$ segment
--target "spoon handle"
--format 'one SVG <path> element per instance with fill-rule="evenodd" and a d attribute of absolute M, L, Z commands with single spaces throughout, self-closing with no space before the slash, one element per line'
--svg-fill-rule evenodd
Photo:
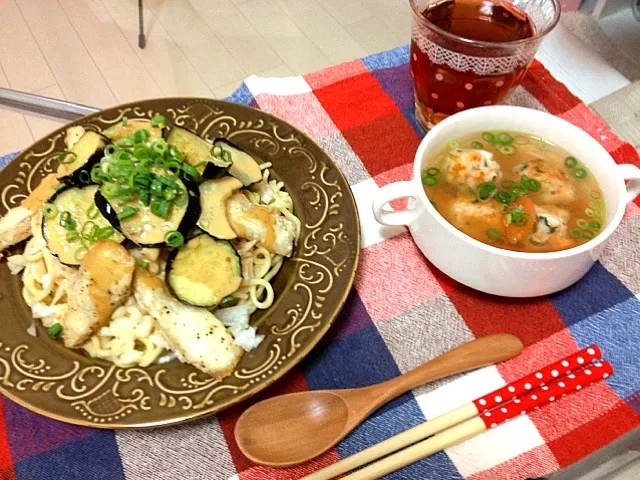
<path fill-rule="evenodd" d="M 430 381 L 471 370 L 510 359 L 519 354 L 523 350 L 523 345 L 519 338 L 510 334 L 493 334 L 476 339 L 431 360 L 400 376 L 371 387 L 380 393 L 379 401 L 381 405 L 396 397 Z"/>

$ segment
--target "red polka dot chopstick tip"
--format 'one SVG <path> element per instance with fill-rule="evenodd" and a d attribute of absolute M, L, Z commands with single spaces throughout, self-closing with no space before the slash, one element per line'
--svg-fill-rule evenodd
<path fill-rule="evenodd" d="M 501 423 L 506 422 L 520 415 L 524 415 L 536 409 L 545 404 L 552 402 L 597 381 L 608 378 L 613 372 L 613 366 L 608 361 L 596 361 L 577 370 L 569 372 L 566 376 L 558 378 L 532 391 L 527 391 L 501 406 L 485 412 L 481 416 L 486 428 L 493 428 Z"/>
<path fill-rule="evenodd" d="M 577 362 L 582 358 L 584 366 L 563 376 L 558 372 L 557 376 L 551 371 L 553 380 L 535 389 L 525 389 L 525 393 L 481 414 L 457 424 L 430 437 L 368 466 L 343 478 L 343 480 L 373 480 L 427 457 L 437 452 L 463 442 L 501 424 L 528 413 L 569 394 L 578 391 L 591 384 L 608 377 L 613 374 L 613 368 L 609 362 L 602 360 L 587 364 L 586 359 L 582 357 L 576 357 Z"/>
<path fill-rule="evenodd" d="M 383 457 L 415 443 L 429 442 L 433 439 L 423 440 L 434 435 L 441 441 L 443 436 L 449 438 L 450 431 L 462 424 L 468 431 L 459 434 L 467 435 L 453 443 L 458 443 L 470 437 L 538 407 L 546 402 L 552 402 L 574 390 L 579 390 L 589 383 L 610 376 L 613 371 L 611 365 L 606 362 L 597 362 L 603 354 L 597 345 L 591 345 L 586 348 L 550 364 L 475 400 L 366 449 L 314 473 L 304 479 L 309 480 L 327 480 Z M 360 472 L 367 473 L 368 467 L 347 478 L 368 478 Z M 397 454 L 404 454 L 408 449 Z M 383 475 L 376 470 L 375 474 Z"/>
<path fill-rule="evenodd" d="M 596 345 L 590 345 L 590 346 L 536 371 L 486 395 L 475 400 L 473 402 L 478 412 L 482 412 L 493 409 L 502 404 L 543 386 L 557 378 L 563 377 L 580 368 L 591 363 L 595 360 L 601 358 L 602 354 L 600 348 Z"/>

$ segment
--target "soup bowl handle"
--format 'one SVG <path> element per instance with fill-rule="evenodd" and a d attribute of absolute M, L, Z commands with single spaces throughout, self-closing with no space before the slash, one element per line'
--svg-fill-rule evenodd
<path fill-rule="evenodd" d="M 628 182 L 626 186 L 627 192 L 627 202 L 633 201 L 640 193 L 640 168 L 632 164 L 622 164 L 618 166 L 618 170 L 624 180 Z"/>
<path fill-rule="evenodd" d="M 414 191 L 415 187 L 413 181 L 403 181 L 388 184 L 380 188 L 376 198 L 374 198 L 372 206 L 374 217 L 379 223 L 388 226 L 403 226 L 411 224 L 420 214 L 419 207 L 420 203 L 416 198 Z M 403 198 L 407 198 L 415 200 L 409 203 L 408 208 L 398 211 L 391 211 L 384 208 L 388 203 Z"/>

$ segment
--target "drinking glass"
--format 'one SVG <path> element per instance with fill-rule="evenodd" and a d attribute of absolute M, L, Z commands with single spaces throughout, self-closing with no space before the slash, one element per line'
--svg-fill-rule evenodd
<path fill-rule="evenodd" d="M 413 81 L 416 117 L 426 131 L 448 116 L 468 108 L 497 104 L 505 97 L 509 90 L 520 83 L 533 59 L 541 41 L 556 25 L 560 16 L 560 5 L 558 0 L 508 0 L 492 2 L 481 0 L 490 6 L 510 4 L 527 15 L 534 28 L 533 35 L 525 39 L 505 42 L 480 41 L 462 37 L 445 30 L 426 19 L 422 13 L 429 7 L 443 0 L 409 0 L 413 11 L 410 63 Z"/>

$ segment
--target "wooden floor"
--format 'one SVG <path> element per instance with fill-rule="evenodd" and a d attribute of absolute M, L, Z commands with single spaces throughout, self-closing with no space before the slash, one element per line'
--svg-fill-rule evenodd
<path fill-rule="evenodd" d="M 138 49 L 137 0 L 1 0 L 0 5 L 0 86 L 102 107 L 138 99 L 175 95 L 223 97 L 231 93 L 247 75 L 284 76 L 303 73 L 393 47 L 407 42 L 409 37 L 410 11 L 408 1 L 402 0 L 144 0 L 144 21 L 148 43 L 144 50 Z M 0 107 L 0 155 L 21 149 L 58 126 L 59 122 L 34 115 L 26 115 Z"/>
<path fill-rule="evenodd" d="M 143 0 L 147 48 L 138 48 L 138 0 L 0 0 L 0 86 L 68 100 L 97 107 L 104 107 L 138 99 L 177 95 L 215 97 L 228 96 L 248 75 L 281 76 L 300 74 L 398 46 L 409 42 L 411 13 L 408 0 Z M 538 57 L 569 89 L 587 104 L 629 84 L 626 79 L 563 27 L 561 23 L 539 48 Z M 61 122 L 0 107 L 0 155 L 22 149 L 59 126 Z"/>

